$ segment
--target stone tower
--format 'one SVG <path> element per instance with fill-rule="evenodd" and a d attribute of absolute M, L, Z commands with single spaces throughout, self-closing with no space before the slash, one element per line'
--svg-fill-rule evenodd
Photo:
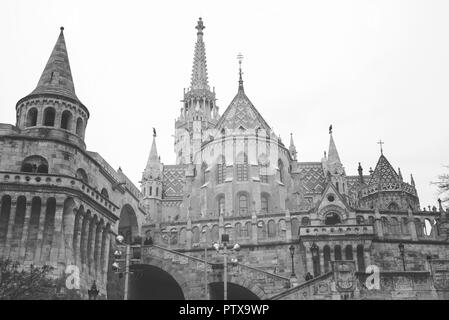
<path fill-rule="evenodd" d="M 48 61 L 40 78 L 36 88 L 29 94 L 16 103 L 17 121 L 16 126 L 28 135 L 38 138 L 63 140 L 78 145 L 85 150 L 84 136 L 89 115 L 89 111 L 79 99 L 76 95 L 63 32 L 64 28 L 62 26 L 59 36 Z M 45 126 L 45 130 L 41 129 Z"/>
<path fill-rule="evenodd" d="M 142 184 L 141 189 L 143 194 L 143 198 L 141 202 L 146 209 L 150 214 L 150 219 L 153 220 L 160 221 L 161 209 L 162 189 L 162 185 L 163 165 L 161 162 L 157 152 L 156 141 L 156 134 L 153 135 L 153 140 L 149 156 L 146 167 L 144 171 L 141 183 Z"/>
<path fill-rule="evenodd" d="M 208 81 L 205 46 L 203 39 L 203 31 L 205 27 L 201 18 L 199 18 L 197 26 L 197 41 L 195 47 L 192 74 L 190 87 L 186 92 L 184 89 L 184 97 L 182 101 L 183 105 L 181 109 L 181 113 L 175 124 L 175 142 L 176 164 L 185 164 L 192 163 L 195 156 L 200 150 L 206 131 L 214 126 L 219 118 L 218 109 L 216 103 L 215 92 L 210 90 Z"/>

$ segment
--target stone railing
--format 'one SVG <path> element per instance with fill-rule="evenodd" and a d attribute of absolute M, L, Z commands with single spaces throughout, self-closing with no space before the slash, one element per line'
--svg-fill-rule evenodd
<path fill-rule="evenodd" d="M 97 190 L 77 178 L 63 175 L 59 175 L 35 173 L 21 173 L 0 171 L 0 183 L 28 185 L 39 187 L 45 187 L 43 186 L 67 188 L 81 192 L 109 211 L 115 213 L 119 207 L 113 203 L 113 202 L 106 198 Z"/>
<path fill-rule="evenodd" d="M 417 196 L 416 189 L 412 186 L 409 184 L 402 182 L 398 182 L 396 183 L 382 183 L 379 185 L 375 184 L 377 185 L 370 186 L 361 190 L 362 196 L 363 197 L 373 194 L 374 194 L 380 191 L 403 191 L 412 195 Z"/>
<path fill-rule="evenodd" d="M 300 227 L 299 236 L 315 236 L 324 235 L 336 236 L 359 235 L 374 235 L 374 229 L 372 225 L 335 225 L 331 226 L 314 226 Z"/>

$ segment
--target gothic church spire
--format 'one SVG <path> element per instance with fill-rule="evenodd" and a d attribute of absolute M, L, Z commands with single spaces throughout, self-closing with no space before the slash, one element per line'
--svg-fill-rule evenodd
<path fill-rule="evenodd" d="M 191 89 L 193 90 L 198 89 L 209 90 L 207 70 L 206 55 L 205 48 L 205 44 L 203 40 L 203 30 L 206 29 L 200 16 L 196 27 L 197 31 L 197 41 L 195 45 L 194 57 L 192 73 L 191 82 Z"/>

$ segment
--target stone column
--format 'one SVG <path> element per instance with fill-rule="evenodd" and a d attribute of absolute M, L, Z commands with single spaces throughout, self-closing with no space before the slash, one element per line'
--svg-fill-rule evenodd
<path fill-rule="evenodd" d="M 80 267 L 81 267 L 81 247 L 80 247 L 82 231 L 83 221 L 84 215 L 78 210 L 75 220 L 75 232 L 73 240 L 73 248 L 75 264 Z"/>
<path fill-rule="evenodd" d="M 105 228 L 104 232 L 105 234 L 104 252 L 103 271 L 103 283 L 107 284 L 107 276 L 109 263 L 109 259 L 110 241 L 110 232 L 109 228 Z"/>
<path fill-rule="evenodd" d="M 88 250 L 88 244 L 91 219 L 90 215 L 86 214 L 83 221 L 82 240 L 81 256 L 82 258 L 82 269 L 84 272 L 87 268 L 88 253 L 87 248 Z"/>
<path fill-rule="evenodd" d="M 101 223 L 98 223 L 95 231 L 94 254 L 93 273 L 95 276 L 97 275 L 100 263 L 101 249 L 102 231 L 103 227 Z"/>
<path fill-rule="evenodd" d="M 192 225 L 190 217 L 189 218 L 187 221 L 186 234 L 186 243 L 187 249 L 190 249 L 192 246 Z M 169 244 L 170 242 L 170 237 L 169 239 Z"/>
<path fill-rule="evenodd" d="M 94 217 L 90 222 L 89 229 L 87 253 L 87 265 L 89 274 L 93 273 L 92 272 L 94 259 L 95 237 L 96 229 L 97 225 L 97 221 Z"/>
<path fill-rule="evenodd" d="M 377 235 L 379 239 L 383 239 L 384 237 L 384 232 L 381 220 L 381 216 L 378 208 L 376 208 L 375 211 L 375 230 Z"/>
<path fill-rule="evenodd" d="M 64 209 L 64 200 L 60 197 L 56 197 L 56 204 L 54 220 L 54 227 L 52 244 L 50 254 L 50 262 L 57 265 L 60 260 L 59 259 L 61 255 L 65 250 L 64 240 L 62 235 L 64 234 L 62 229 L 63 223 L 62 224 Z"/>
<path fill-rule="evenodd" d="M 62 241 L 64 244 L 64 250 L 60 250 L 59 257 L 59 261 L 63 261 L 67 264 L 76 264 L 75 259 L 75 255 L 73 246 L 73 242 L 75 229 L 75 214 L 76 216 L 75 210 L 71 207 L 69 207 L 64 209 L 69 211 L 63 213 L 62 220 Z"/>
<path fill-rule="evenodd" d="M 43 126 L 43 118 L 44 108 L 42 103 L 39 103 L 38 107 L 37 105 L 36 107 L 38 111 L 37 116 L 37 120 L 36 125 L 39 126 Z"/>
<path fill-rule="evenodd" d="M 3 257 L 10 257 L 11 251 L 11 243 L 13 236 L 13 227 L 14 227 L 17 208 L 17 205 L 18 197 L 11 197 L 11 205 L 9 218 L 7 227 L 6 232 L 6 239 L 4 251 Z"/>
<path fill-rule="evenodd" d="M 409 230 L 412 240 L 418 240 L 417 232 L 416 230 L 416 226 L 414 222 L 414 219 L 413 214 L 411 209 L 409 207 L 408 212 L 408 218 L 407 216 L 408 223 L 407 221 Z"/>
<path fill-rule="evenodd" d="M 55 114 L 54 127 L 56 128 L 60 128 L 61 126 L 62 110 L 59 109 L 57 104 L 55 107 Z"/>
<path fill-rule="evenodd" d="M 34 257 L 34 261 L 37 265 L 40 261 L 43 243 L 43 234 L 44 230 L 46 213 L 47 209 L 47 198 L 41 198 L 42 204 L 40 213 L 39 218 L 38 231 L 36 243 L 36 249 Z"/>
<path fill-rule="evenodd" d="M 32 206 L 32 201 L 27 201 L 26 204 L 26 208 L 24 222 L 21 240 L 20 239 L 19 259 L 21 261 L 25 261 L 26 249 L 26 243 L 28 236 L 29 223 L 31 214 Z"/>

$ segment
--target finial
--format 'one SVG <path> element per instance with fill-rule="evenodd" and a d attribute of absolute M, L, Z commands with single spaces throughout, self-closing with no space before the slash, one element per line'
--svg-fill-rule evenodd
<path fill-rule="evenodd" d="M 62 25 L 60 28 L 61 33 L 63 30 L 64 32 L 64 27 Z"/>
<path fill-rule="evenodd" d="M 332 123 L 329 127 L 329 134 L 332 134 L 332 129 L 333 131 Z"/>
<path fill-rule="evenodd" d="M 242 64 L 243 56 L 240 52 L 237 56 L 237 57 L 239 64 L 239 90 L 243 90 L 243 84 L 242 73 L 243 75 L 241 66 Z"/>
<path fill-rule="evenodd" d="M 380 145 L 381 156 L 382 154 L 383 156 L 383 147 L 381 146 L 385 143 L 381 140 L 380 140 L 376 143 Z"/>
<path fill-rule="evenodd" d="M 197 23 L 197 26 L 195 27 L 198 31 L 197 33 L 198 35 L 202 35 L 203 33 L 203 29 L 204 31 L 205 27 L 203 23 L 202 18 L 200 17 Z"/>
<path fill-rule="evenodd" d="M 153 137 L 156 137 L 156 130 L 153 126 Z"/>

